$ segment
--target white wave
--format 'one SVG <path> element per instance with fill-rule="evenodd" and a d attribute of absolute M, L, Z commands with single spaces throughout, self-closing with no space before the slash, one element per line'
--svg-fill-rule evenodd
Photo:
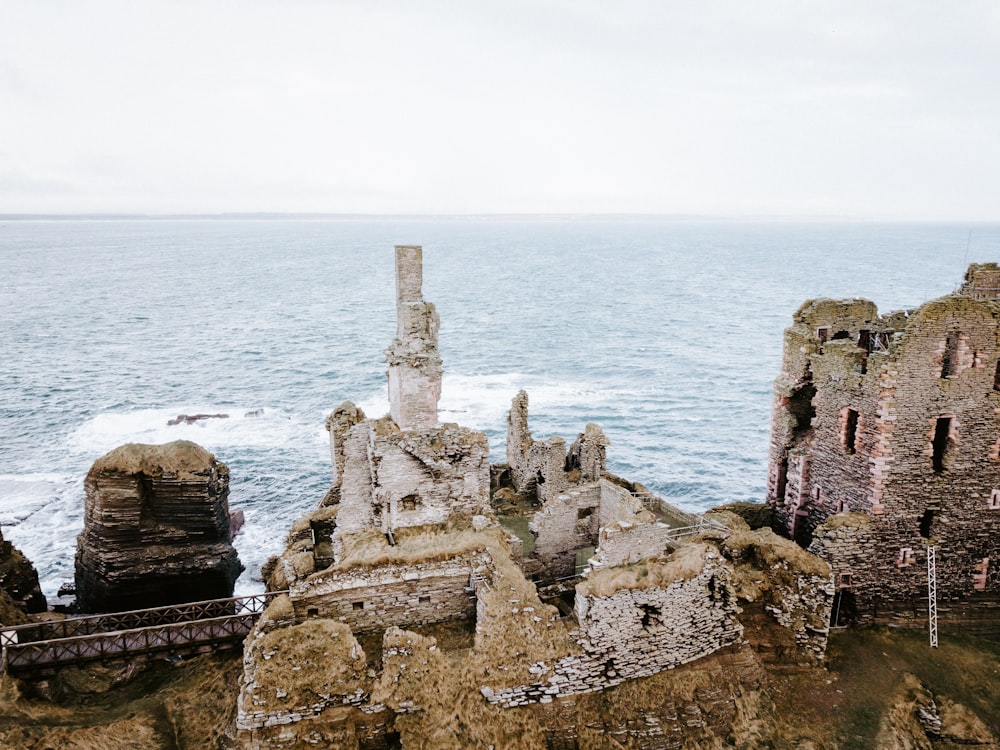
<path fill-rule="evenodd" d="M 73 479 L 64 474 L 54 473 L 27 473 L 23 474 L 0 474 L 0 487 L 4 483 L 49 483 L 58 484 L 73 481 Z"/>
<path fill-rule="evenodd" d="M 49 506 L 64 502 L 68 496 L 74 496 L 79 492 L 80 480 L 69 476 L 54 474 L 26 474 L 24 475 L 0 475 L 0 526 L 18 526 L 27 520 L 37 515 L 47 515 Z"/>
<path fill-rule="evenodd" d="M 255 406 L 184 405 L 179 407 L 134 410 L 125 412 L 104 412 L 83 423 L 70 433 L 67 440 L 70 449 L 80 454 L 97 457 L 127 442 L 159 444 L 181 439 L 191 440 L 213 451 L 229 448 L 270 447 L 300 440 L 306 435 L 316 432 L 316 424 L 294 419 L 280 410 Z M 167 424 L 181 415 L 227 414 L 227 418 L 206 418 L 189 423 Z"/>

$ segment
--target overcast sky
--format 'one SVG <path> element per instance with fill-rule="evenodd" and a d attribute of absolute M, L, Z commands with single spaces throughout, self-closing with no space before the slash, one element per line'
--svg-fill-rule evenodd
<path fill-rule="evenodd" d="M 253 211 L 371 213 L 642 213 L 966 220 L 1000 220 L 1000 2 L 698 1 L 560 0 L 419 2 L 313 0 L 71 1 L 0 0 L 0 212 L 194 212 Z"/>

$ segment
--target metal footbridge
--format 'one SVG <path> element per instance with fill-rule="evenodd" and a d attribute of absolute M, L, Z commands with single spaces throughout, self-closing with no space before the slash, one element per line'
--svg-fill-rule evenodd
<path fill-rule="evenodd" d="M 0 670 L 15 675 L 24 675 L 87 662 L 128 658 L 144 655 L 183 656 L 232 646 L 245 638 L 271 599 L 286 592 L 280 591 L 241 597 L 236 597 L 122 612 L 74 617 L 0 628 Z"/>

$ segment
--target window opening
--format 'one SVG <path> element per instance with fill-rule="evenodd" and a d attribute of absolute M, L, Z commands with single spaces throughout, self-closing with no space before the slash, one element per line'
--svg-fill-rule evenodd
<path fill-rule="evenodd" d="M 951 424 L 951 417 L 941 417 L 936 420 L 934 436 L 932 442 L 932 465 L 935 472 L 940 473 L 944 471 L 945 467 L 945 460 L 949 439 L 949 435 Z"/>
<path fill-rule="evenodd" d="M 641 612 L 641 624 L 644 630 L 651 633 L 657 629 L 661 621 L 661 612 L 659 608 L 655 606 L 647 604 L 640 604 L 639 608 Z"/>
<path fill-rule="evenodd" d="M 365 609 L 364 608 L 364 604 L 364 601 L 354 602 L 352 604 L 352 609 L 356 611 Z"/>
<path fill-rule="evenodd" d="M 926 509 L 921 519 L 919 525 L 919 533 L 922 538 L 928 539 L 931 535 L 931 530 L 934 518 L 934 511 L 931 509 Z"/>
<path fill-rule="evenodd" d="M 775 490 L 776 499 L 783 500 L 786 492 L 788 468 L 788 460 L 786 455 L 779 462 Z"/>
<path fill-rule="evenodd" d="M 994 510 L 1000 510 L 1000 489 L 993 489 L 990 496 L 988 503 L 989 509 Z"/>
<path fill-rule="evenodd" d="M 958 347 L 961 335 L 960 332 L 954 331 L 947 334 L 945 344 L 945 350 L 942 356 L 942 363 L 941 378 L 946 378 L 955 377 L 958 373 Z"/>
<path fill-rule="evenodd" d="M 840 330 L 833 335 L 832 340 L 840 340 L 849 339 L 850 335 L 848 331 L 844 330 Z"/>
<path fill-rule="evenodd" d="M 419 598 L 419 603 L 430 603 L 431 599 L 430 595 L 420 595 Z"/>
<path fill-rule="evenodd" d="M 842 439 L 842 443 L 845 451 L 849 454 L 854 454 L 856 451 L 856 446 L 857 430 L 859 418 L 859 413 L 856 409 L 847 408 L 845 414 L 844 429 Z"/>
<path fill-rule="evenodd" d="M 315 618 L 319 616 L 319 611 L 318 607 L 308 607 L 307 610 L 307 617 L 311 618 Z"/>
<path fill-rule="evenodd" d="M 995 391 L 1000 391 L 1000 360 L 998 360 L 995 373 L 993 387 Z"/>
<path fill-rule="evenodd" d="M 844 511 L 845 507 L 845 501 L 842 499 L 838 499 L 836 505 L 836 512 L 839 513 Z"/>
<path fill-rule="evenodd" d="M 913 549 L 909 547 L 904 547 L 900 549 L 897 561 L 897 567 L 904 568 L 909 566 L 915 563 L 915 557 L 913 553 Z"/>
<path fill-rule="evenodd" d="M 412 511 L 416 510 L 419 504 L 419 498 L 415 495 L 409 495 L 404 497 L 400 501 L 400 506 L 402 511 Z"/>
<path fill-rule="evenodd" d="M 858 346 L 866 351 L 870 351 L 871 341 L 871 331 L 869 330 L 863 329 L 859 331 L 858 342 Z"/>
<path fill-rule="evenodd" d="M 829 327 L 821 327 L 817 329 L 817 337 L 820 344 L 824 343 L 828 340 L 829 336 Z"/>
<path fill-rule="evenodd" d="M 588 507 L 586 508 L 578 508 L 577 513 L 577 519 L 582 520 L 588 518 L 593 514 L 594 508 L 592 507 Z"/>
<path fill-rule="evenodd" d="M 981 561 L 974 566 L 973 583 L 974 590 L 985 590 L 987 581 L 989 563 L 990 557 L 983 557 Z"/>

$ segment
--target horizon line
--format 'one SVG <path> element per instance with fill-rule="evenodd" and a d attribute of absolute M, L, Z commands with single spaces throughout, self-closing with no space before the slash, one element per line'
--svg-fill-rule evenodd
<path fill-rule="evenodd" d="M 868 223 L 1000 224 L 1000 219 L 966 218 L 903 218 L 891 216 L 863 216 L 836 214 L 737 214 L 628 212 L 486 212 L 397 213 L 264 211 L 184 212 L 108 212 L 20 212 L 0 213 L 0 221 L 10 221 L 161 220 L 328 220 L 352 221 L 367 220 L 574 220 L 601 219 L 689 221 L 743 221 Z"/>

